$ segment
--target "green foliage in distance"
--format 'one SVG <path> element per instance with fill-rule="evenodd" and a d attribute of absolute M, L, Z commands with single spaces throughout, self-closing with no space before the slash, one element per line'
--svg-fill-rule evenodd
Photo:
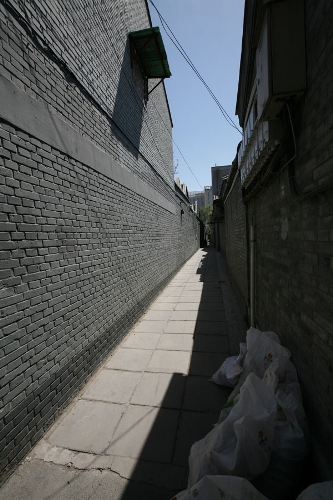
<path fill-rule="evenodd" d="M 203 208 L 199 208 L 199 217 L 202 222 L 206 225 L 210 224 L 211 217 L 212 213 L 212 207 L 211 205 L 207 205 Z"/>

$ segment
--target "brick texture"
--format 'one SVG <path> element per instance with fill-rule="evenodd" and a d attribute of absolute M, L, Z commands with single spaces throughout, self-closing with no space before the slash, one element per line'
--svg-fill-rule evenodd
<path fill-rule="evenodd" d="M 283 344 L 290 349 L 301 382 L 305 407 L 311 428 L 312 470 L 317 473 L 316 479 L 331 479 L 333 470 L 332 450 L 333 444 L 332 422 L 333 418 L 333 335 L 333 189 L 332 149 L 333 133 L 332 122 L 333 100 L 332 86 L 333 76 L 333 41 L 332 37 L 333 7 L 332 2 L 324 0 L 318 1 L 306 0 L 307 91 L 300 102 L 291 107 L 297 147 L 297 155 L 294 162 L 288 166 L 261 190 L 246 206 L 246 216 L 248 227 L 253 220 L 255 228 L 255 309 L 256 325 L 263 330 L 274 330 L 279 334 Z M 245 224 L 234 220 L 245 211 L 241 195 L 234 186 L 235 196 L 231 194 L 225 205 L 226 225 L 230 230 L 226 239 L 228 264 L 236 287 L 241 291 L 243 304 L 247 301 L 247 273 L 244 257 L 246 253 Z M 297 195 L 292 180 L 294 176 L 297 184 Z"/>
<path fill-rule="evenodd" d="M 180 267 L 199 247 L 199 230 L 197 218 L 175 191 L 173 177 L 171 122 L 164 87 L 160 85 L 145 103 L 133 79 L 127 35 L 129 31 L 149 27 L 149 19 L 144 0 L 96 2 L 94 10 L 90 1 L 46 2 L 17 0 L 6 7 L 0 5 L 2 74 L 30 97 L 36 99 L 125 168 L 129 175 L 134 174 L 174 206 L 174 213 L 153 202 L 32 135 L 15 123 L 1 122 L 0 127 L 0 301 L 1 314 L 0 363 L 1 387 L 0 470 L 20 460 L 28 451 L 101 361 L 120 341 L 154 298 Z"/>

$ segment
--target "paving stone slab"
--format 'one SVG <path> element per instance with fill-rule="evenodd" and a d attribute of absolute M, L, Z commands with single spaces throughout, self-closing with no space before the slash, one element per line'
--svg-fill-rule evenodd
<path fill-rule="evenodd" d="M 171 463 L 173 445 L 176 434 L 179 415 L 179 411 L 175 410 L 142 406 L 130 405 L 127 408 L 115 432 L 107 450 L 107 454 L 119 456 L 135 458 L 162 463 Z"/>
<path fill-rule="evenodd" d="M 188 299 L 201 300 L 202 296 L 202 292 L 200 291 L 183 291 L 179 296 L 180 299 Z"/>
<path fill-rule="evenodd" d="M 191 358 L 190 366 L 189 371 L 189 375 L 194 375 L 205 376 L 210 378 L 220 367 L 228 355 L 220 353 L 216 353 L 210 352 L 209 353 L 203 352 L 193 352 Z"/>
<path fill-rule="evenodd" d="M 197 321 L 213 322 L 217 321 L 226 323 L 225 315 L 223 310 L 209 311 L 201 310 L 201 308 L 200 307 L 197 317 Z M 170 319 L 172 319 L 172 316 L 170 316 Z"/>
<path fill-rule="evenodd" d="M 120 348 L 115 353 L 109 360 L 106 365 L 106 368 L 113 369 L 132 371 L 143 371 L 146 367 L 151 357 L 153 352 L 152 350 L 142 349 Z"/>
<path fill-rule="evenodd" d="M 196 321 L 196 323 L 194 333 L 197 334 L 206 334 L 210 335 L 215 334 L 223 335 L 227 336 L 228 331 L 227 330 L 227 326 L 226 322 L 220 322 L 216 321 L 212 322 L 200 321 Z"/>
<path fill-rule="evenodd" d="M 175 311 L 193 311 L 197 312 L 200 308 L 200 301 L 195 301 L 197 302 L 179 302 L 174 306 Z"/>
<path fill-rule="evenodd" d="M 194 334 L 194 333 L 196 329 L 196 321 L 182 321 L 178 320 L 180 321 L 169 321 L 165 330 L 165 333 L 177 333 Z"/>
<path fill-rule="evenodd" d="M 203 287 L 204 287 L 204 283 L 202 282 L 196 282 L 194 283 L 187 283 L 184 287 L 184 291 L 202 291 Z"/>
<path fill-rule="evenodd" d="M 218 335 L 214 335 L 204 334 L 205 335 L 196 334 L 194 337 L 193 352 L 197 352 L 220 353 L 221 358 L 223 357 L 221 353 L 229 355 L 229 341 L 227 336 Z"/>
<path fill-rule="evenodd" d="M 152 333 L 161 333 L 165 330 L 167 323 L 168 322 L 164 320 L 158 321 L 151 321 L 143 319 L 142 321 L 141 321 L 134 327 L 133 332 Z"/>
<path fill-rule="evenodd" d="M 195 297 L 191 296 L 191 297 L 185 294 L 184 294 L 178 298 L 177 303 L 196 303 L 200 304 L 201 302 L 201 297 L 202 296 L 198 295 Z"/>
<path fill-rule="evenodd" d="M 121 347 L 128 348 L 151 349 L 156 349 L 157 344 L 161 337 L 161 334 L 151 333 L 138 332 L 134 332 L 129 335 L 123 343 Z"/>
<path fill-rule="evenodd" d="M 111 469 L 114 457 L 110 455 L 98 455 L 90 453 L 79 452 L 51 445 L 43 438 L 30 453 L 27 458 L 28 460 L 37 459 L 69 467 L 70 466 L 74 467 L 77 469 Z"/>
<path fill-rule="evenodd" d="M 157 348 L 158 350 L 181 351 L 192 351 L 194 339 L 193 340 L 193 335 L 189 334 L 170 334 L 164 333 L 161 337 L 158 343 Z"/>
<path fill-rule="evenodd" d="M 187 466 L 191 447 L 195 442 L 204 438 L 206 434 L 212 430 L 214 424 L 219 420 L 219 413 L 203 413 L 183 411 L 181 414 L 177 433 L 173 463 L 179 465 Z"/>
<path fill-rule="evenodd" d="M 173 311 L 170 316 L 169 319 L 171 321 L 197 321 L 198 311 L 194 310 L 192 311 Z"/>
<path fill-rule="evenodd" d="M 146 371 L 164 373 L 180 373 L 187 374 L 188 372 L 191 354 L 190 352 L 178 351 L 173 351 L 155 350 L 147 367 Z"/>
<path fill-rule="evenodd" d="M 174 303 L 170 303 L 162 302 L 155 301 L 151 307 L 150 306 L 150 310 L 155 311 L 172 311 L 175 309 L 175 305 Z"/>
<path fill-rule="evenodd" d="M 146 483 L 170 489 L 176 489 L 181 491 L 184 485 L 184 479 L 187 479 L 187 468 L 180 466 L 168 464 L 164 464 L 133 459 L 128 457 L 115 457 L 112 468 L 113 471 L 118 473 L 121 477 L 128 478 L 134 481 Z"/>
<path fill-rule="evenodd" d="M 213 413 L 220 412 L 226 403 L 232 389 L 230 389 L 217 385 L 209 381 L 209 377 L 192 376 L 188 376 L 185 386 L 184 399 L 182 407 L 182 410 L 189 410 L 199 412 L 209 412 Z"/>
<path fill-rule="evenodd" d="M 182 400 L 186 378 L 184 375 L 171 373 L 150 373 L 144 373 L 131 399 L 131 403 L 137 405 L 168 408 L 177 409 L 181 407 Z"/>
<path fill-rule="evenodd" d="M 178 303 L 179 299 L 179 297 L 177 297 L 159 296 L 157 300 L 156 299 L 155 304 L 158 303 L 170 303 L 174 304 Z"/>
<path fill-rule="evenodd" d="M 211 294 L 204 292 L 203 291 L 201 298 L 201 303 L 207 303 L 212 304 L 217 303 L 222 305 L 223 303 L 223 298 L 222 294 L 217 293 Z"/>
<path fill-rule="evenodd" d="M 151 309 L 144 315 L 143 320 L 146 321 L 168 321 L 171 315 L 172 311 L 164 310 L 155 310 Z"/>
<path fill-rule="evenodd" d="M 98 402 L 79 400 L 73 406 L 65 417 L 47 438 L 48 442 L 53 445 L 78 451 L 100 454 L 107 448 L 117 425 L 125 410 L 125 406 L 111 403 Z"/>
<path fill-rule="evenodd" d="M 141 372 L 123 371 L 119 370 L 103 369 L 99 373 L 83 392 L 81 396 L 82 399 L 106 401 L 109 402 L 121 404 L 125 404 L 129 402 L 133 392 L 140 380 L 141 376 Z"/>

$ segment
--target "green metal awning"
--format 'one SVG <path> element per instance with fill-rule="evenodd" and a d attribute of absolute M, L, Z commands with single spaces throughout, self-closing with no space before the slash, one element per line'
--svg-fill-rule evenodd
<path fill-rule="evenodd" d="M 147 78 L 169 78 L 171 75 L 165 49 L 160 31 L 158 27 L 150 28 L 129 33 L 130 40 Z"/>

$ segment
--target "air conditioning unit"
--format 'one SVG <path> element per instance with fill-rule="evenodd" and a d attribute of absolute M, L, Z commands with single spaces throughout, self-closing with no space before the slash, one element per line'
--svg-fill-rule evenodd
<path fill-rule="evenodd" d="M 266 10 L 259 34 L 256 55 L 256 63 L 258 118 L 262 121 L 273 120 L 277 118 L 285 102 L 292 97 L 298 98 L 303 95 L 306 88 L 306 65 L 305 40 L 304 0 L 282 0 L 266 3 Z"/>

